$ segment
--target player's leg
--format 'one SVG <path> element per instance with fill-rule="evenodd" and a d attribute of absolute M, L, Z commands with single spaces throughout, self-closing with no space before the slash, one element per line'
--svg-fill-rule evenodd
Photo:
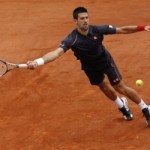
<path fill-rule="evenodd" d="M 133 114 L 130 109 L 128 105 L 128 101 L 127 100 L 125 97 L 119 98 L 116 93 L 116 92 L 110 83 L 104 80 L 105 81 L 103 81 L 98 85 L 105 95 L 112 100 L 117 104 L 119 109 L 122 113 L 125 120 L 132 120 L 133 118 Z"/>
<path fill-rule="evenodd" d="M 124 84 L 124 82 L 123 81 L 119 81 L 121 82 L 116 85 L 113 85 L 114 89 L 121 94 L 125 95 L 126 96 L 130 99 L 137 104 L 139 104 L 141 101 L 141 99 L 137 92 L 133 89 Z"/>
<path fill-rule="evenodd" d="M 110 99 L 116 103 L 119 109 L 123 114 L 124 118 L 127 120 L 131 120 L 133 119 L 133 115 L 130 110 L 128 106 L 127 100 L 124 98 L 120 98 L 118 97 L 116 92 L 113 87 L 112 87 L 108 81 L 104 80 L 105 76 L 104 76 L 103 72 L 99 71 L 94 71 L 84 70 L 89 79 L 91 84 L 94 85 L 98 86 L 105 95 Z"/>
<path fill-rule="evenodd" d="M 88 77 L 91 84 L 91 85 L 95 85 L 98 86 L 107 97 L 112 100 L 115 101 L 115 100 L 117 96 L 116 92 L 112 86 L 111 87 L 110 83 L 104 80 L 105 76 L 104 75 L 101 71 L 95 71 L 91 70 L 93 71 L 89 70 L 84 70 L 87 76 Z"/>
<path fill-rule="evenodd" d="M 126 96 L 134 102 L 139 105 L 147 121 L 147 123 L 150 127 L 150 109 L 149 107 L 139 95 L 135 90 L 125 85 L 123 81 L 122 82 L 122 78 L 115 63 L 114 64 L 113 58 L 111 63 L 110 63 L 109 67 L 106 68 L 105 72 L 107 75 L 111 84 L 117 92 Z"/>
<path fill-rule="evenodd" d="M 126 86 L 122 80 L 119 84 L 115 85 L 114 86 L 115 90 L 129 98 L 134 102 L 139 105 L 147 121 L 148 126 L 150 126 L 150 108 L 139 95 L 135 90 L 130 87 L 127 86 L 127 84 Z"/>

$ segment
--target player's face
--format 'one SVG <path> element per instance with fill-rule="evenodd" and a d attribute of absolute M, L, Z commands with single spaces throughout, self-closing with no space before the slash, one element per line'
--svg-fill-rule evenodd
<path fill-rule="evenodd" d="M 88 13 L 80 13 L 79 12 L 78 17 L 75 21 L 77 26 L 80 30 L 87 31 L 89 28 L 89 20 Z"/>

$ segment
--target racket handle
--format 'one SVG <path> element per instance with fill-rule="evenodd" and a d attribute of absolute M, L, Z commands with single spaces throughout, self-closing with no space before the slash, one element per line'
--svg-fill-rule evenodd
<path fill-rule="evenodd" d="M 28 68 L 28 65 L 26 64 L 18 64 L 18 68 Z"/>

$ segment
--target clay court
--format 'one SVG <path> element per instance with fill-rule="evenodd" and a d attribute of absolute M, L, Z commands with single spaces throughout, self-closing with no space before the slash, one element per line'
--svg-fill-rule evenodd
<path fill-rule="evenodd" d="M 106 98 L 98 88 L 90 85 L 88 80 L 80 68 L 80 64 L 74 56 L 72 51 L 70 50 L 60 58 L 53 62 L 40 67 L 35 70 L 17 69 L 12 71 L 0 78 L 0 150 L 149 150 L 150 144 L 150 130 L 147 126 L 144 118 L 139 107 L 129 100 L 130 107 L 134 114 L 134 120 L 128 122 L 123 119 L 115 104 Z M 150 25 L 150 0 L 133 0 L 129 1 L 123 0 L 38 0 L 0 0 L 0 58 L 15 63 L 25 63 L 29 60 L 33 60 L 58 47 L 60 42 L 67 34 L 71 32 L 75 25 L 72 18 L 72 12 L 75 7 L 80 6 L 84 6 L 89 9 L 90 23 L 94 25 L 109 24 L 117 26 L 134 25 Z M 149 94 L 150 88 L 150 32 L 137 32 L 139 33 L 124 35 L 111 35 L 105 36 L 104 45 L 112 54 L 123 76 L 124 82 L 135 89 L 148 104 L 150 100 Z M 144 81 L 144 85 L 141 89 L 135 86 L 135 81 L 140 78 Z"/>

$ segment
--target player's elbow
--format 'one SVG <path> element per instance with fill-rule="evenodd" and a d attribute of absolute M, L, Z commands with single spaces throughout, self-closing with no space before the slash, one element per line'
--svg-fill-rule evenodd
<path fill-rule="evenodd" d="M 64 50 L 61 48 L 59 48 L 55 51 L 54 52 L 57 58 L 58 57 L 59 57 L 64 54 Z"/>

